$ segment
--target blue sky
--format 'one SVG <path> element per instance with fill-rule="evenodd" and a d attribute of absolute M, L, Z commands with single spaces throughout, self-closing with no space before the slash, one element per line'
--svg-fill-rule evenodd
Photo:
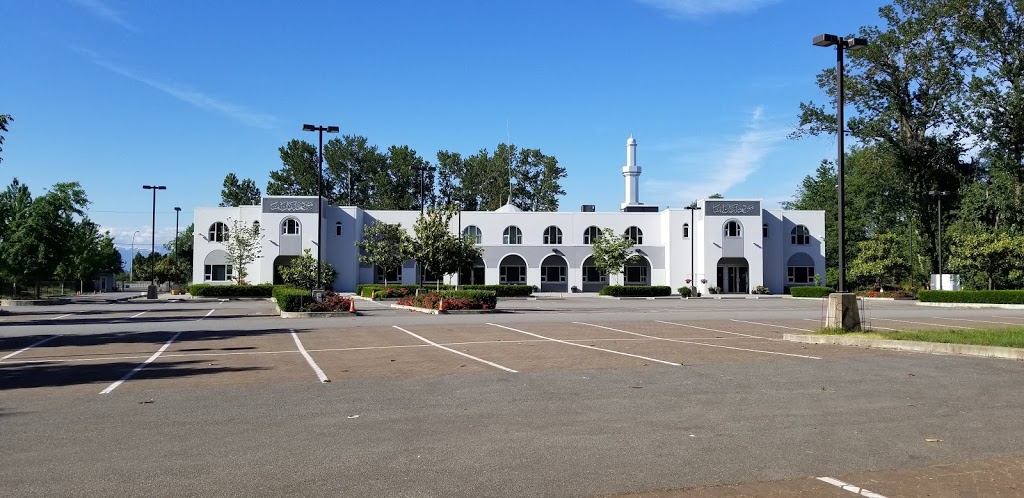
<path fill-rule="evenodd" d="M 152 196 L 142 184 L 167 185 L 157 196 L 156 240 L 159 245 L 173 238 L 176 206 L 181 206 L 181 227 L 190 224 L 194 206 L 216 206 L 226 173 L 253 178 L 263 190 L 270 171 L 281 167 L 276 149 L 293 137 L 315 142 L 316 135 L 301 132 L 302 123 L 339 125 L 344 133 L 363 135 L 380 147 L 407 144 L 433 162 L 439 149 L 471 153 L 506 140 L 556 156 L 567 171 L 561 210 L 577 210 L 581 204 L 596 204 L 599 211 L 616 211 L 623 198 L 621 170 L 630 133 L 637 138 L 641 203 L 678 207 L 717 191 L 730 198 L 763 198 L 768 208 L 792 197 L 800 180 L 836 152 L 834 138 L 789 140 L 801 101 L 826 99 L 814 83 L 817 72 L 834 64 L 834 52 L 811 46 L 811 38 L 820 32 L 852 33 L 865 24 L 877 24 L 880 1 L 825 2 L 810 0 L 381 1 L 377 2 L 224 0 L 16 0 L 0 3 L 2 62 L 0 113 L 13 114 L 0 165 L 4 186 L 15 176 L 39 195 L 57 181 L 81 181 L 91 199 L 90 216 L 111 232 L 120 246 L 150 244 Z"/>

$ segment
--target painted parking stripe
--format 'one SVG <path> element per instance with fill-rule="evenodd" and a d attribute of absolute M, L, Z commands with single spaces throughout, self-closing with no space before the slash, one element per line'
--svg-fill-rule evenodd
<path fill-rule="evenodd" d="M 460 351 L 455 350 L 429 340 L 423 337 L 398 326 L 393 326 L 394 328 L 412 336 L 428 344 L 439 348 L 474 360 L 491 366 L 510 373 L 518 373 L 517 371 L 507 367 L 476 357 Z"/>
<path fill-rule="evenodd" d="M 28 346 L 14 352 L 8 354 L 0 358 L 0 361 L 3 361 L 15 356 L 32 348 L 38 346 L 58 337 L 61 335 L 54 335 L 38 341 Z"/>
<path fill-rule="evenodd" d="M 572 323 L 594 327 L 639 336 L 654 339 L 687 344 L 735 350 L 749 352 L 778 355 L 819 360 L 823 358 L 813 356 L 769 351 L 752 349 L 720 345 L 703 343 L 677 339 L 656 337 L 609 327 L 581 322 L 572 322 Z"/>
<path fill-rule="evenodd" d="M 309 354 L 302 344 L 298 336 L 294 330 L 289 330 L 300 353 L 306 360 L 318 377 L 321 383 L 325 383 L 330 382 L 330 380 Z"/>
<path fill-rule="evenodd" d="M 931 326 L 932 327 L 949 327 L 953 328 L 973 330 L 978 330 L 974 327 L 959 326 L 955 325 L 947 325 L 913 321 L 893 319 L 875 318 L 873 320 L 890 321 Z"/>
<path fill-rule="evenodd" d="M 73 313 L 68 313 L 63 315 L 51 318 L 49 319 L 52 320 L 56 320 L 68 317 L 75 314 L 75 312 L 71 312 Z"/>
<path fill-rule="evenodd" d="M 809 332 L 814 332 L 814 330 L 798 328 L 779 325 L 768 324 L 757 322 L 747 321 L 743 320 L 731 319 L 730 320 L 735 322 L 751 324 L 771 327 L 776 328 L 780 328 L 800 331 Z"/>
<path fill-rule="evenodd" d="M 217 309 L 211 309 L 207 314 L 202 317 L 199 318 L 195 321 L 201 321 L 206 318 L 213 314 L 216 310 Z"/>
<path fill-rule="evenodd" d="M 556 339 L 525 331 L 493 323 L 486 323 L 489 325 L 547 340 L 573 346 L 589 349 L 636 358 L 672 366 L 683 366 L 679 363 L 675 362 L 670 362 L 653 358 L 607 349 Z"/>
<path fill-rule="evenodd" d="M 967 319 L 948 317 L 940 317 L 940 319 L 949 320 L 963 321 L 972 322 L 993 324 L 1014 325 L 1018 326 L 1022 324 L 1021 323 L 998 321 L 983 320 L 971 319 Z"/>
<path fill-rule="evenodd" d="M 147 365 L 155 360 L 183 333 L 180 331 L 173 335 L 161 348 L 142 363 L 138 365 L 132 370 L 126 374 L 120 379 L 101 391 L 100 394 L 108 394 L 140 371 Z"/>
<path fill-rule="evenodd" d="M 123 323 L 127 321 L 138 317 L 146 313 L 151 310 L 146 310 L 127 318 L 119 319 L 113 321 L 110 323 Z"/>
<path fill-rule="evenodd" d="M 714 332 L 752 338 L 762 339 L 772 341 L 781 341 L 780 339 L 733 332 L 707 328 L 667 321 L 655 321 L 658 323 L 668 324 L 670 325 L 693 328 L 701 330 Z"/>
<path fill-rule="evenodd" d="M 886 498 L 885 496 L 868 490 L 830 477 L 817 477 L 816 479 L 838 487 L 847 491 L 851 492 L 860 496 L 864 496 L 870 498 Z"/>

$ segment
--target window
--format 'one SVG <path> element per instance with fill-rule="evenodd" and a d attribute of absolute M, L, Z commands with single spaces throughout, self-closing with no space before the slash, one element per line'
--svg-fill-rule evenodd
<path fill-rule="evenodd" d="M 584 245 L 592 245 L 600 235 L 601 233 L 599 228 L 595 226 L 590 226 L 585 230 L 583 240 Z"/>
<path fill-rule="evenodd" d="M 522 232 L 518 227 L 514 226 L 509 226 L 504 230 L 503 235 L 503 244 L 522 244 Z"/>
<path fill-rule="evenodd" d="M 567 268 L 564 266 L 550 266 L 548 267 L 543 267 L 541 274 L 541 282 L 566 282 L 566 274 Z"/>
<path fill-rule="evenodd" d="M 729 220 L 724 226 L 724 237 L 742 237 L 742 228 L 738 221 L 733 220 Z"/>
<path fill-rule="evenodd" d="M 788 282 L 802 284 L 814 282 L 815 268 L 812 266 L 808 267 L 800 266 L 788 266 Z"/>
<path fill-rule="evenodd" d="M 388 283 L 400 283 L 402 279 L 402 266 L 390 270 L 385 273 L 383 269 L 379 266 L 375 266 L 375 282 L 381 284 L 385 283 L 385 278 Z"/>
<path fill-rule="evenodd" d="M 769 236 L 769 231 L 768 224 L 763 224 L 762 227 L 762 237 L 764 238 L 768 238 Z"/>
<path fill-rule="evenodd" d="M 607 274 L 600 271 L 597 267 L 593 266 L 583 266 L 583 282 L 607 282 Z"/>
<path fill-rule="evenodd" d="M 625 231 L 624 236 L 625 239 L 630 240 L 636 245 L 643 245 L 643 233 L 639 228 L 635 226 L 631 226 Z"/>
<path fill-rule="evenodd" d="M 526 282 L 526 265 L 504 265 L 500 267 L 500 284 L 517 284 Z"/>
<path fill-rule="evenodd" d="M 212 242 L 226 242 L 229 237 L 229 233 L 228 226 L 222 222 L 216 222 L 210 227 L 208 240 Z"/>
<path fill-rule="evenodd" d="M 795 245 L 806 245 L 810 243 L 810 235 L 809 231 L 806 226 L 802 225 L 798 225 L 791 231 L 791 243 Z"/>
<path fill-rule="evenodd" d="M 336 234 L 337 236 L 341 236 L 342 234 L 342 224 L 339 220 L 339 222 L 336 222 Z"/>
<path fill-rule="evenodd" d="M 688 223 L 684 223 L 683 226 L 683 238 L 689 238 L 689 233 L 690 227 Z"/>
<path fill-rule="evenodd" d="M 558 227 L 554 226 L 550 226 L 545 229 L 543 240 L 544 245 L 557 245 L 562 244 L 562 231 Z"/>
<path fill-rule="evenodd" d="M 625 281 L 628 285 L 630 283 L 639 284 L 647 284 L 647 266 L 626 266 L 625 268 Z"/>
<path fill-rule="evenodd" d="M 293 218 L 290 218 L 283 221 L 281 225 L 281 235 L 298 235 L 300 232 L 300 226 L 297 220 Z"/>
<path fill-rule="evenodd" d="M 464 228 L 462 234 L 464 239 L 470 241 L 474 244 L 482 244 L 482 231 L 476 226 L 471 225 Z"/>
<path fill-rule="evenodd" d="M 204 281 L 229 281 L 233 279 L 233 270 L 232 265 L 204 265 Z"/>

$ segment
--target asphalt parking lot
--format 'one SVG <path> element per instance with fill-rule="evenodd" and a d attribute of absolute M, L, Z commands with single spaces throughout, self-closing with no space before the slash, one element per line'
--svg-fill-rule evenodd
<path fill-rule="evenodd" d="M 782 342 L 782 334 L 815 330 L 822 322 L 820 300 L 615 300 L 573 298 L 502 301 L 502 314 L 435 316 L 390 309 L 385 304 L 357 301 L 361 316 L 326 319 L 280 319 L 268 301 L 99 303 L 16 309 L 0 321 L 0 480 L 16 496 L 143 494 L 159 495 L 524 496 L 846 496 L 862 486 L 878 496 L 1024 494 L 1014 483 L 1024 478 L 1024 437 L 1018 427 L 1024 406 L 1019 390 L 1023 362 Z M 1024 325 L 1024 311 L 921 308 L 910 302 L 869 302 L 865 317 L 874 328 L 994 327 Z"/>

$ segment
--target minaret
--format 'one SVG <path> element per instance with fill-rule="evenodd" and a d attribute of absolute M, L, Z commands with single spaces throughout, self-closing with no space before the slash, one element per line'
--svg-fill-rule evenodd
<path fill-rule="evenodd" d="M 622 169 L 622 174 L 625 180 L 625 200 L 621 205 L 621 210 L 626 211 L 627 207 L 640 205 L 638 193 L 638 178 L 641 173 L 641 168 L 636 165 L 636 141 L 631 134 L 626 143 L 626 164 Z"/>

